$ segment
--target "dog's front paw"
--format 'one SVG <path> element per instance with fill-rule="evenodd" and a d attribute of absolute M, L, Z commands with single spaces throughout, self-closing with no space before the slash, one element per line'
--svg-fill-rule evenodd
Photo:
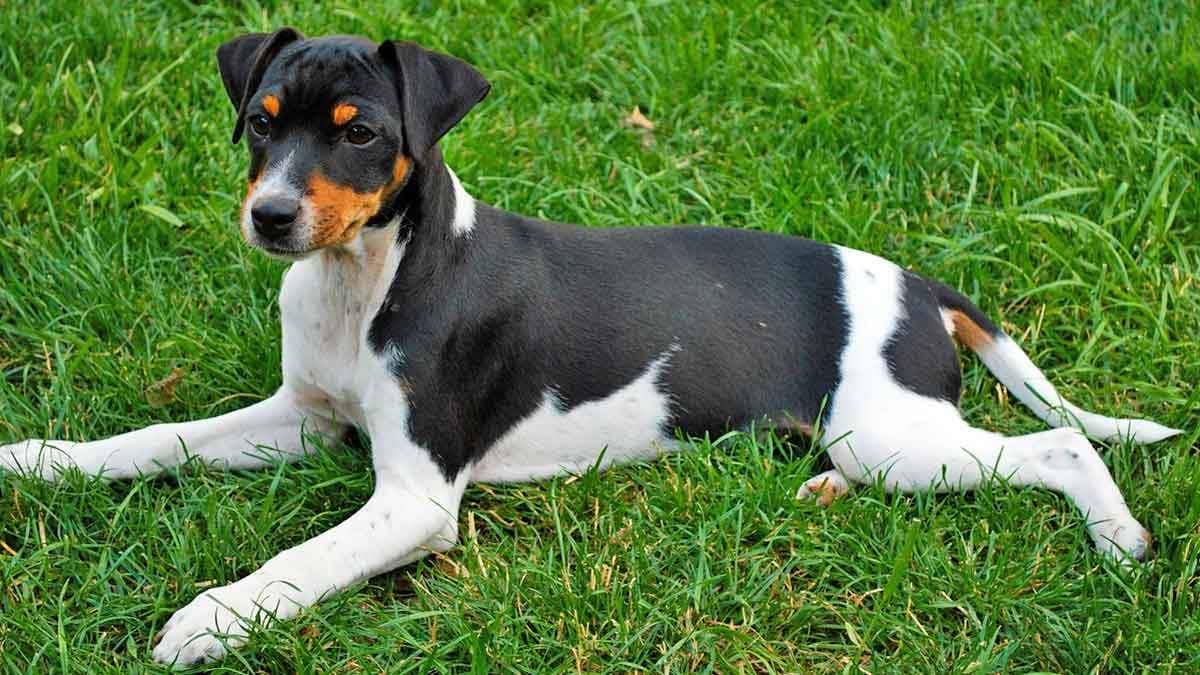
<path fill-rule="evenodd" d="M 17 443 L 0 446 L 0 471 L 4 471 L 34 475 L 49 480 L 57 478 L 61 471 L 77 465 L 71 451 L 79 444 L 69 441 L 31 439 Z"/>
<path fill-rule="evenodd" d="M 247 624 L 256 620 L 258 608 L 249 596 L 236 583 L 208 591 L 196 597 L 187 605 L 173 614 L 158 634 L 157 643 L 152 654 L 155 661 L 181 667 L 218 660 L 226 655 L 228 648 L 239 646 L 245 642 Z"/>
<path fill-rule="evenodd" d="M 225 656 L 228 649 L 238 647 L 246 642 L 249 627 L 254 624 L 264 624 L 276 618 L 283 619 L 290 617 L 298 610 L 298 604 L 276 591 L 275 585 L 262 583 L 256 574 L 234 583 L 210 590 L 198 596 L 186 606 L 174 613 L 158 634 L 152 658 L 161 663 L 182 667 L 219 660 Z"/>

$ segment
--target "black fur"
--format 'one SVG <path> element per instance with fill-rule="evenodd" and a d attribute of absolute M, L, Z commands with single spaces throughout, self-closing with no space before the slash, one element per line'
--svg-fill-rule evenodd
<path fill-rule="evenodd" d="M 284 47 L 303 38 L 300 32 L 285 26 L 271 34 L 255 33 L 244 35 L 223 44 L 218 48 L 217 59 L 225 89 L 238 114 L 231 141 L 237 143 L 244 129 L 246 108 L 249 97 L 259 86 L 264 72 Z"/>
<path fill-rule="evenodd" d="M 639 377 L 653 360 L 667 356 L 659 382 L 673 397 L 671 426 L 692 435 L 717 434 L 766 418 L 791 418 L 812 424 L 839 381 L 839 361 L 849 323 L 840 303 L 840 263 L 832 247 L 802 239 L 742 230 L 694 227 L 595 230 L 528 219 L 480 204 L 470 238 L 449 235 L 454 204 L 449 178 L 440 160 L 419 165 L 407 192 L 410 223 L 406 253 L 383 308 L 371 326 L 369 341 L 379 353 L 394 346 L 405 356 L 393 369 L 410 391 L 410 434 L 431 451 L 449 479 L 542 403 L 547 389 L 555 392 L 565 409 L 607 396 Z"/>
<path fill-rule="evenodd" d="M 384 41 L 379 48 L 379 55 L 393 68 L 402 105 L 405 138 L 408 153 L 418 160 L 423 160 L 441 137 L 461 120 L 490 90 L 490 85 L 478 71 L 456 58 L 427 50 L 411 42 Z"/>
<path fill-rule="evenodd" d="M 405 255 L 367 338 L 378 354 L 401 354 L 390 366 L 409 396 L 409 435 L 431 452 L 447 479 L 453 478 L 552 394 L 564 409 L 608 396 L 640 377 L 654 360 L 665 359 L 658 383 L 673 399 L 663 433 L 713 434 L 763 421 L 782 420 L 799 431 L 818 423 L 841 379 L 840 361 L 850 322 L 842 300 L 840 259 L 833 247 L 811 241 L 744 230 L 689 227 L 596 230 L 532 220 L 478 203 L 474 230 L 466 237 L 453 234 L 454 191 L 436 141 L 488 92 L 487 83 L 469 64 L 404 43 L 376 44 L 349 36 L 289 41 L 272 53 L 263 36 L 222 48 L 222 71 L 232 100 L 241 78 L 247 78 L 238 123 L 262 111 L 263 95 L 278 95 L 282 106 L 265 138 L 250 132 L 251 177 L 272 159 L 292 154 L 292 172 L 300 179 L 316 172 L 359 193 L 377 189 L 391 179 L 396 157 L 409 156 L 414 164 L 407 181 L 371 220 L 377 224 L 401 213 Z M 936 310 L 944 290 L 915 275 L 905 276 L 906 319 L 886 352 L 898 380 L 917 391 L 953 401 L 959 389 L 957 362 Z M 357 106 L 356 120 L 379 134 L 370 146 L 352 148 L 341 142 L 328 113 L 340 101 Z M 250 69 L 234 62 L 255 54 Z"/>
<path fill-rule="evenodd" d="M 917 274 L 905 271 L 903 275 L 902 311 L 904 316 L 884 349 L 884 356 L 893 377 L 903 386 L 919 394 L 957 403 L 961 387 L 961 373 L 955 348 L 942 320 L 940 308 L 944 306 L 940 303 L 932 281 Z"/>
<path fill-rule="evenodd" d="M 361 38 L 338 36 L 288 42 L 267 59 L 264 46 L 254 62 L 257 75 L 252 70 L 245 97 L 239 105 L 238 128 L 251 116 L 264 113 L 263 98 L 272 94 L 282 101 L 278 116 L 272 117 L 270 133 L 264 137 L 250 130 L 246 135 L 251 157 L 249 178 L 253 180 L 270 163 L 291 155 L 290 175 L 301 183 L 316 171 L 330 181 L 364 194 L 379 189 L 392 181 L 394 164 L 404 145 L 404 124 L 396 82 L 398 77 L 374 44 Z M 354 146 L 336 142 L 345 131 L 334 124 L 330 114 L 335 104 L 352 103 L 359 111 L 353 122 L 367 127 L 378 136 L 367 146 Z M 237 55 L 244 59 L 249 49 L 246 35 L 224 44 L 218 53 L 227 55 L 221 71 L 231 73 L 226 85 L 248 67 L 235 61 Z"/>

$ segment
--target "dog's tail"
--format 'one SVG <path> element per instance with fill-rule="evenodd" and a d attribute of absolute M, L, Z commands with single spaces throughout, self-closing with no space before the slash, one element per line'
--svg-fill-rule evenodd
<path fill-rule="evenodd" d="M 956 342 L 972 350 L 995 376 L 1018 399 L 1052 427 L 1075 427 L 1091 438 L 1106 441 L 1129 439 L 1138 444 L 1148 444 L 1179 434 L 1180 430 L 1169 428 L 1148 420 L 1110 418 L 1083 410 L 1066 401 L 1021 348 L 965 296 L 952 288 L 935 280 L 930 280 L 930 287 L 940 307 L 947 329 Z"/>

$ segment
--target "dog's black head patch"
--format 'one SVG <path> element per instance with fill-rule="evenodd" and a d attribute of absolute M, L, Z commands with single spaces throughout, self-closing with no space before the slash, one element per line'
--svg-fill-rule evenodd
<path fill-rule="evenodd" d="M 357 37 L 335 36 L 308 39 L 286 27 L 272 34 L 246 34 L 219 47 L 217 56 L 225 89 L 238 113 L 234 134 L 235 143 L 244 133 L 251 157 L 248 188 L 242 215 L 242 232 L 250 243 L 283 257 L 298 257 L 327 246 L 353 241 L 364 225 L 397 210 L 395 202 L 415 168 L 419 167 L 440 138 L 489 92 L 489 85 L 479 72 L 461 60 L 406 42 L 375 43 Z"/>

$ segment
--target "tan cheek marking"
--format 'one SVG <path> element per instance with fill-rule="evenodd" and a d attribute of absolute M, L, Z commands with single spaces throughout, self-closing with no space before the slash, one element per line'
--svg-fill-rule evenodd
<path fill-rule="evenodd" d="M 400 154 L 394 163 L 392 180 L 380 190 L 360 194 L 347 186 L 333 182 L 318 173 L 313 175 L 308 182 L 307 192 L 315 213 L 315 219 L 311 247 L 315 248 L 347 243 L 356 237 L 364 224 L 377 213 L 386 199 L 402 186 L 412 170 L 412 160 Z"/>
<path fill-rule="evenodd" d="M 389 195 L 396 189 L 400 187 L 408 176 L 412 168 L 412 163 L 410 159 L 403 155 L 398 155 L 393 168 L 393 180 L 386 190 Z"/>
<path fill-rule="evenodd" d="M 965 314 L 958 310 L 951 310 L 949 314 L 955 330 L 954 337 L 956 341 L 974 351 L 990 346 L 993 340 L 990 336 Z"/>
<path fill-rule="evenodd" d="M 270 116 L 275 117 L 279 115 L 280 105 L 278 98 L 273 95 L 266 95 L 262 101 L 262 106 Z"/>
<path fill-rule="evenodd" d="M 338 126 L 344 125 L 352 120 L 358 114 L 358 109 L 353 105 L 345 103 L 341 103 L 336 105 L 333 109 L 332 114 L 333 123 Z"/>
<path fill-rule="evenodd" d="M 349 187 L 333 182 L 319 174 L 315 174 L 309 179 L 307 192 L 315 212 L 315 219 L 311 244 L 313 248 L 346 243 L 353 239 L 366 221 L 379 210 L 382 202 L 383 190 L 359 194 Z"/>

